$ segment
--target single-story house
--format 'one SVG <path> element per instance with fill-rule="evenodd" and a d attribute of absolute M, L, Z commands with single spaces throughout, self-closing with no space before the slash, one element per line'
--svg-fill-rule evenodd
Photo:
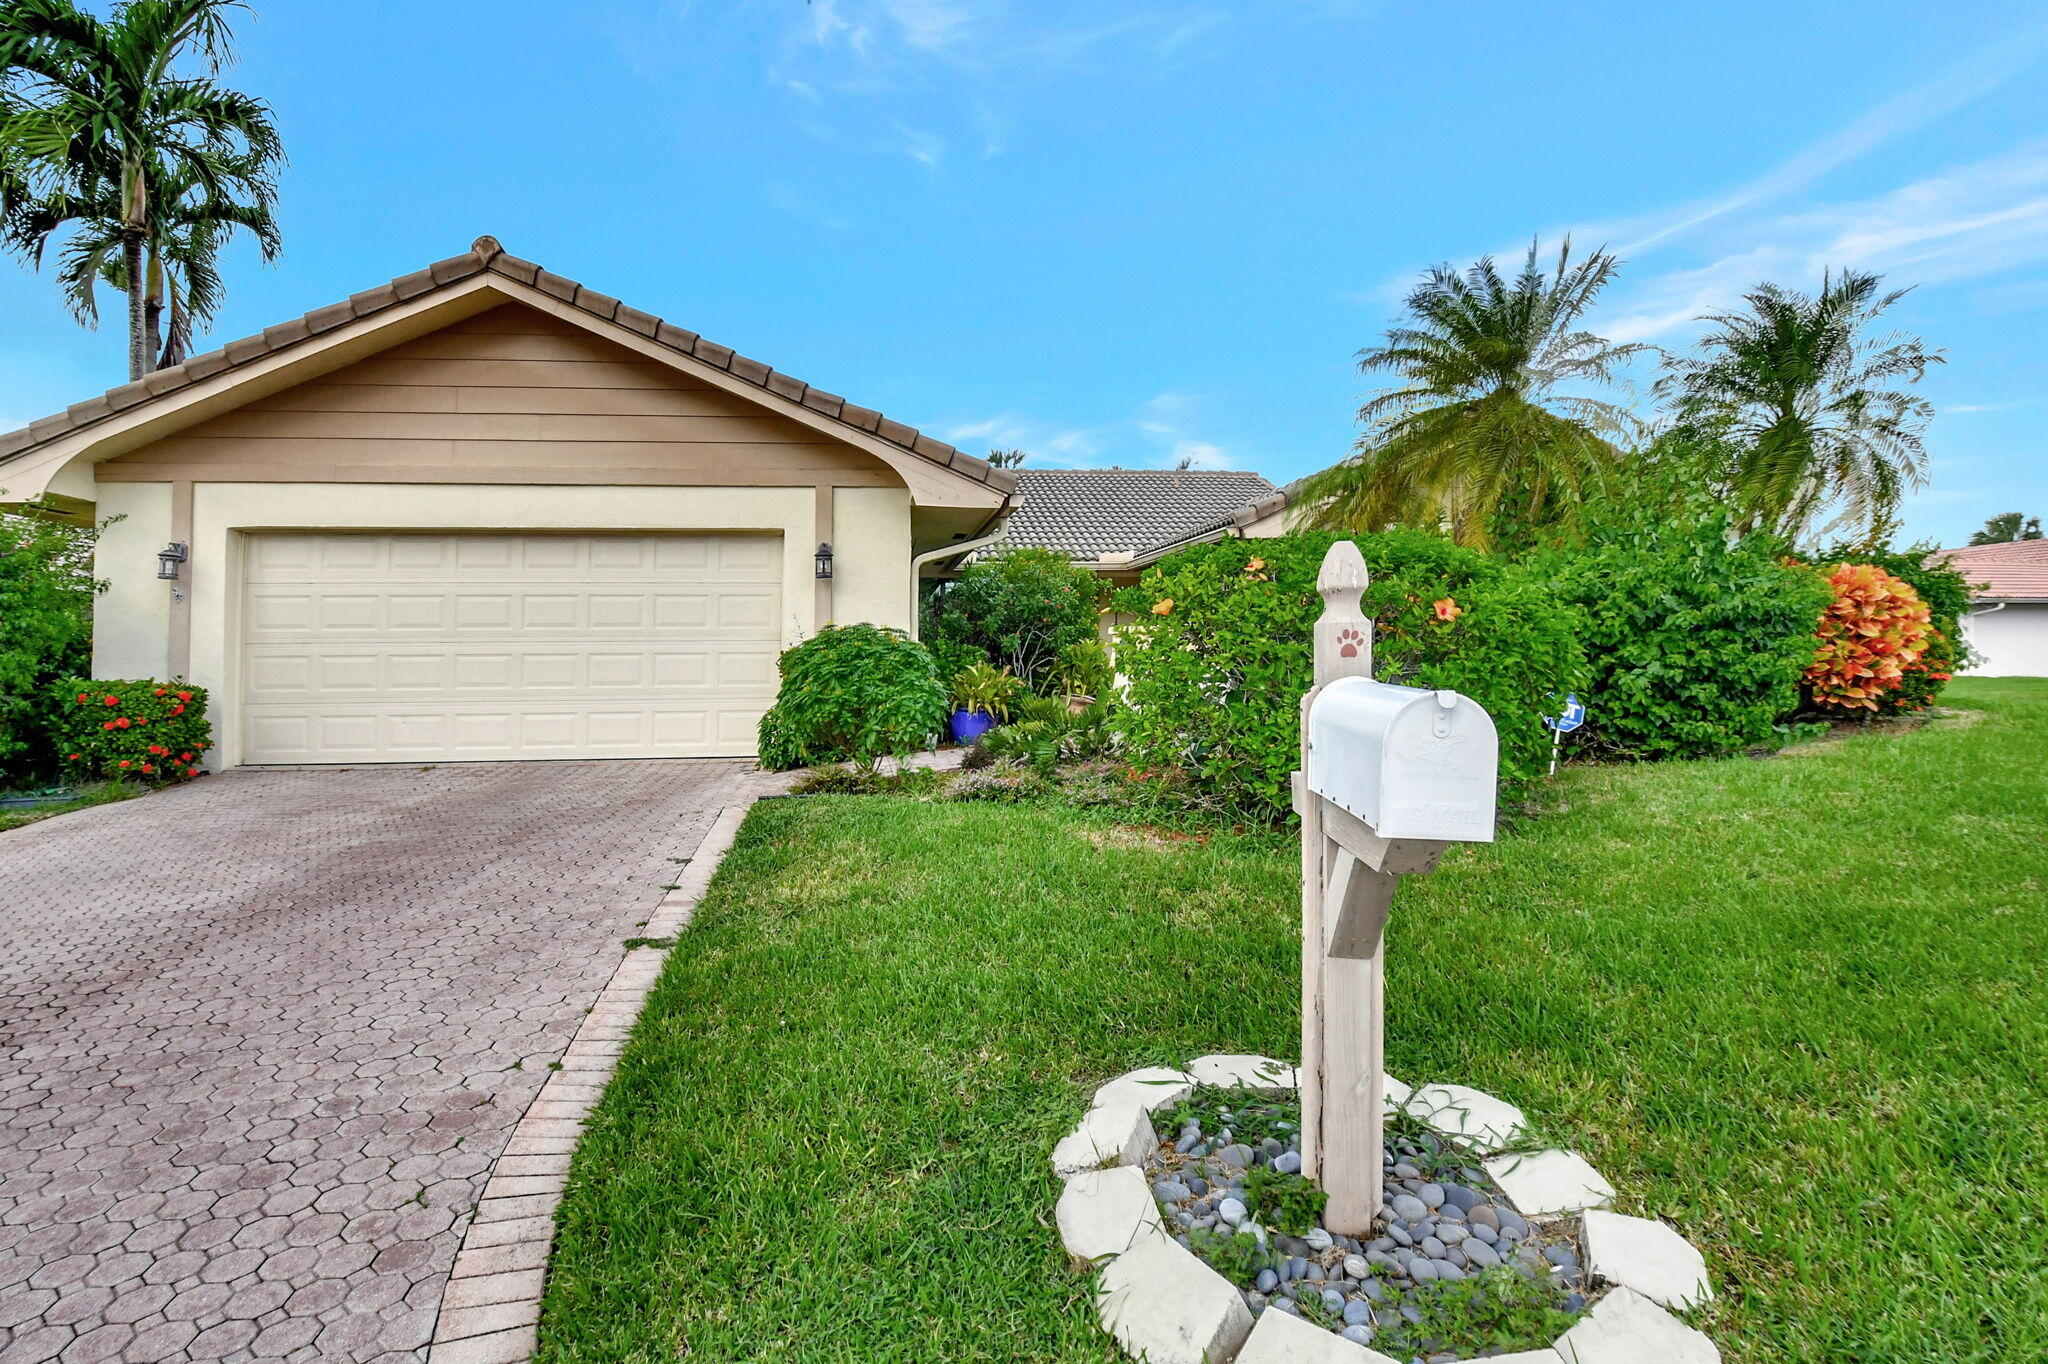
<path fill-rule="evenodd" d="M 1227 538 L 1281 535 L 1290 496 L 1256 473 L 1238 470 L 1018 469 L 1017 478 L 1018 507 L 1003 524 L 999 546 L 1049 548 L 1120 585 L 1135 581 L 1146 567 L 1182 546 Z"/>
<path fill-rule="evenodd" d="M 1962 633 L 1977 660 L 1965 672 L 1985 676 L 2048 676 L 2048 540 L 2031 540 L 1975 546 L 1941 551 L 1936 555 L 1963 571 L 1972 584 L 1972 608 L 1962 619 Z"/>
<path fill-rule="evenodd" d="M 749 754 L 777 686 L 777 653 L 831 621 L 913 627 L 918 571 L 987 537 L 1013 506 L 1015 475 L 515 256 L 485 236 L 466 252 L 0 436 L 0 503 L 36 503 L 104 522 L 95 569 L 111 585 L 97 604 L 93 670 L 103 678 L 184 678 L 210 689 L 214 766 Z"/>

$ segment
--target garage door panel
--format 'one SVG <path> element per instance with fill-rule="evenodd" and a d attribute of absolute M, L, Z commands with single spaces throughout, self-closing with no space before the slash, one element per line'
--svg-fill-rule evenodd
<path fill-rule="evenodd" d="M 285 533 L 252 537 L 245 554 L 244 713 L 248 763 L 440 761 L 591 756 L 733 756 L 753 753 L 759 717 L 773 701 L 779 645 L 781 541 L 771 536 L 319 535 Z"/>

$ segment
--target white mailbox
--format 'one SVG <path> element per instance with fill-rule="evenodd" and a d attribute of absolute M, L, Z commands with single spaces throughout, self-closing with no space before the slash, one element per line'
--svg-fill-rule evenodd
<path fill-rule="evenodd" d="M 1477 703 L 1453 691 L 1434 691 L 1384 683 L 1361 677 L 1344 677 L 1327 684 L 1314 699 L 1307 720 L 1308 788 L 1361 820 L 1384 839 L 1491 842 L 1494 836 L 1498 741 L 1492 719 Z"/>

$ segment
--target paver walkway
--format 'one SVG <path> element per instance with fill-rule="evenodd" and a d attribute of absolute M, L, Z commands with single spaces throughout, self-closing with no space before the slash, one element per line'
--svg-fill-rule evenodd
<path fill-rule="evenodd" d="M 723 805 L 740 802 L 765 780 L 739 762 L 545 763 L 245 771 L 0 834 L 0 1361 L 409 1360 L 422 1358 L 465 1219 L 509 1134 L 637 931 Z"/>

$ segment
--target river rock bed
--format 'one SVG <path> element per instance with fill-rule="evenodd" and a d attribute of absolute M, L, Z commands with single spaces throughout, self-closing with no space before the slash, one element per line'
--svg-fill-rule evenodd
<path fill-rule="evenodd" d="M 1205 1088 L 1157 1117 L 1159 1143 L 1142 1165 L 1168 1233 L 1239 1288 L 1252 1314 L 1282 1311 L 1401 1359 L 1435 1364 L 1544 1347 L 1585 1311 L 1587 1281 L 1573 1222 L 1533 1222 L 1521 1216 L 1471 1156 L 1411 1118 L 1389 1117 L 1383 1159 L 1385 1201 L 1370 1237 L 1335 1236 L 1321 1225 L 1322 1193 L 1300 1175 L 1299 1101 L 1267 1092 Z"/>

